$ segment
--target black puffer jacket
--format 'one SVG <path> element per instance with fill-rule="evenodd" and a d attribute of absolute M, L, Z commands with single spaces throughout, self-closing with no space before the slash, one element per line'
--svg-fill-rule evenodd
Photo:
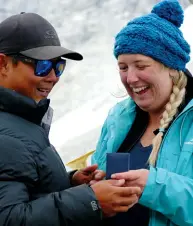
<path fill-rule="evenodd" d="M 94 194 L 91 188 L 86 185 L 70 188 L 70 183 L 69 176 L 60 158 L 55 150 L 50 144 L 47 133 L 41 125 L 41 121 L 49 106 L 49 100 L 44 100 L 37 104 L 32 100 L 13 91 L 0 87 L 0 226 L 58 226 L 93 225 L 100 221 L 101 216 L 101 212 Z"/>

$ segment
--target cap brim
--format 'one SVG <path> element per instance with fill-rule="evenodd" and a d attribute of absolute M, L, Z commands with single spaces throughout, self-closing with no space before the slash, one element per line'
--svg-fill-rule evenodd
<path fill-rule="evenodd" d="M 48 60 L 53 59 L 58 57 L 62 57 L 73 60 L 77 60 L 78 61 L 83 59 L 83 57 L 80 53 L 72 51 L 63 47 L 59 46 L 42 46 L 44 47 L 39 47 L 31 49 L 30 49 L 23 51 L 20 52 L 21 54 L 34 59 L 39 60 Z"/>

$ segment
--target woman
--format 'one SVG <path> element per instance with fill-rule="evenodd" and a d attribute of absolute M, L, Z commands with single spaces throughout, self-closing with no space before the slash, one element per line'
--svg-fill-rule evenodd
<path fill-rule="evenodd" d="M 119 214 L 110 220 L 107 220 L 106 224 L 113 225 L 182 225 L 193 225 L 193 217 L 191 208 L 193 201 L 193 141 L 193 113 L 192 88 L 193 83 L 191 74 L 185 69 L 186 65 L 189 60 L 190 48 L 188 44 L 184 39 L 182 34 L 179 28 L 183 22 L 183 11 L 177 0 L 166 0 L 155 5 L 151 13 L 147 15 L 135 19 L 128 23 L 118 34 L 115 39 L 114 54 L 117 59 L 121 80 L 127 91 L 130 97 L 122 102 L 118 103 L 110 112 L 103 127 L 100 139 L 98 143 L 96 151 L 92 157 L 92 163 L 98 163 L 100 169 L 106 170 L 106 154 L 114 152 L 130 152 L 130 172 L 120 173 L 112 175 L 112 179 L 119 179 L 124 178 L 126 181 L 125 186 L 141 186 L 142 192 L 138 203 L 125 214 Z"/>

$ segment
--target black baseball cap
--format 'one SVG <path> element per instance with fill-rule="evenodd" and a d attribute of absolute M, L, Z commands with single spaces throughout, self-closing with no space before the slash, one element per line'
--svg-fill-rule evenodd
<path fill-rule="evenodd" d="M 19 53 L 23 55 L 34 59 L 41 60 L 47 60 L 59 57 L 62 57 L 74 60 L 82 60 L 83 56 L 79 53 L 62 47 L 58 36 L 53 26 L 45 19 L 39 15 L 34 13 L 23 13 L 11 16 L 0 23 L 0 53 L 5 53 L 3 54 L 9 55 Z"/>

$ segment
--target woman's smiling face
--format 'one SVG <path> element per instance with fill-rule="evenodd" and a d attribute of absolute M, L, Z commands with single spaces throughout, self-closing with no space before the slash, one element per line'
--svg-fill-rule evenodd
<path fill-rule="evenodd" d="M 126 89 L 128 93 L 138 106 L 143 110 L 149 112 L 156 112 L 163 111 L 172 91 L 172 80 L 170 74 L 170 70 L 164 66 L 160 63 L 149 57 L 143 55 L 137 54 L 123 54 L 118 57 L 118 63 L 121 80 Z"/>

